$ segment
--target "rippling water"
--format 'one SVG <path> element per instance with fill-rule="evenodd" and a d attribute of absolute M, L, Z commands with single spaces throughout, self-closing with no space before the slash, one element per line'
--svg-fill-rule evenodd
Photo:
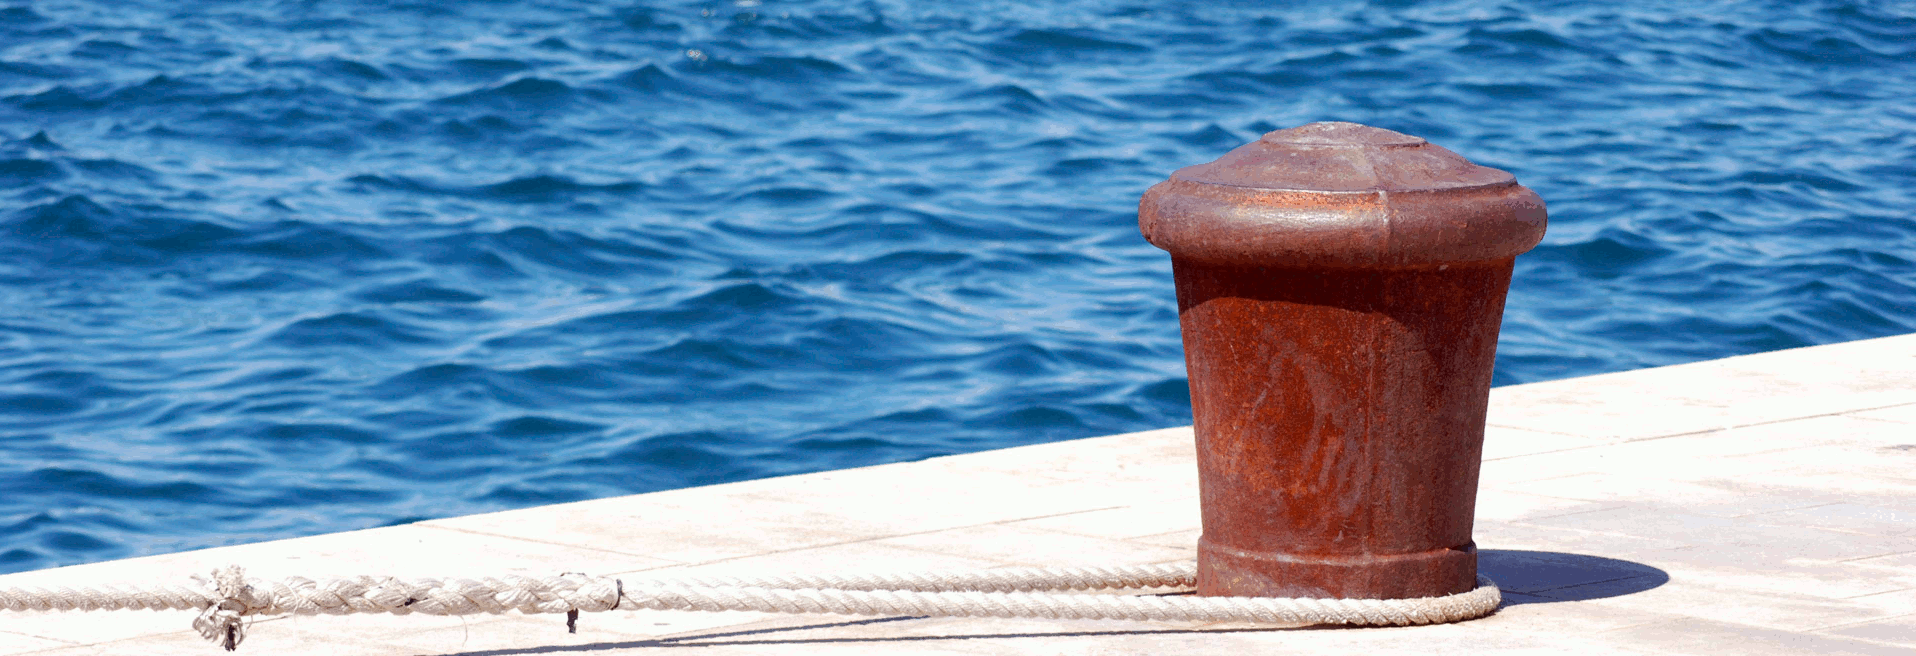
<path fill-rule="evenodd" d="M 1549 201 L 1553 224 L 1543 246 L 1520 260 L 1500 348 L 1500 385 L 1909 332 L 1916 322 L 1916 8 L 1906 2 L 1741 2 L 1700 7 L 1642 2 L 1378 2 L 1336 10 L 1206 2 L 927 3 L 751 0 L 623 5 L 555 0 L 534 3 L 174 2 L 0 2 L 0 572 L 1189 423 L 1168 258 L 1136 235 L 1136 197 L 1176 167 L 1207 161 L 1271 128 L 1346 119 L 1413 133 L 1514 174 Z"/>

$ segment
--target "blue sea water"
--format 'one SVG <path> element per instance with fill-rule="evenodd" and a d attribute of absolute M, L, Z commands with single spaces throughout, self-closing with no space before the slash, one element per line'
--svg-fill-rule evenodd
<path fill-rule="evenodd" d="M 1734 3 L 1407 1 L 1320 3 L 1106 1 L 913 3 L 879 0 L 743 0 L 684 2 L 227 2 L 0 0 L 0 572 L 1185 424 L 1190 416 L 1168 259 L 1136 234 L 1136 199 L 1148 185 L 1274 129 L 1319 120 L 1352 120 L 1423 136 L 1481 163 L 1510 170 L 1549 202 L 1552 225 L 1543 245 L 1519 260 L 1500 344 L 1497 384 L 1528 382 L 1910 332 L 1916 316 L 1916 4 L 1828 0 Z"/>

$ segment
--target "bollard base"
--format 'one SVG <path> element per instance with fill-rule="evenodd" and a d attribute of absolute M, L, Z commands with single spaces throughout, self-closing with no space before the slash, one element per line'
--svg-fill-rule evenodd
<path fill-rule="evenodd" d="M 1334 598 L 1343 599 L 1404 599 L 1441 596 L 1467 592 L 1476 586 L 1477 556 L 1474 542 L 1451 548 L 1405 554 L 1331 556 L 1249 552 L 1214 544 L 1200 537 L 1198 548 L 1198 595 L 1205 596 Z"/>

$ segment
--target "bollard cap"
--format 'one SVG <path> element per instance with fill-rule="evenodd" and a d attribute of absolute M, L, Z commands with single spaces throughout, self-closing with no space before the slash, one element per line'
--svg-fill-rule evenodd
<path fill-rule="evenodd" d="M 1182 168 L 1146 192 L 1140 204 L 1140 228 L 1147 240 L 1181 258 L 1220 264 L 1293 268 L 1417 268 L 1505 260 L 1531 249 L 1542 239 L 1547 220 L 1543 201 L 1506 171 L 1475 165 L 1459 155 L 1414 136 L 1353 123 L 1321 122 L 1265 134 L 1261 139 L 1232 150 L 1214 162 Z"/>

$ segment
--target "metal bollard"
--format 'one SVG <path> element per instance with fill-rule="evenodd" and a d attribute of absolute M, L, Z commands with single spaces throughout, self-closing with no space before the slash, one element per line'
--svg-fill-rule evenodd
<path fill-rule="evenodd" d="M 1489 388 L 1499 327 L 1515 256 L 1533 248 L 1545 234 L 1546 212 L 1542 200 L 1505 171 L 1479 166 L 1420 138 L 1352 123 L 1317 123 L 1272 132 L 1209 163 L 1180 169 L 1144 194 L 1138 219 L 1145 239 L 1171 253 L 1194 412 L 1202 508 L 1199 595 L 1342 598 L 1413 598 L 1465 592 L 1474 586 L 1477 564 L 1471 532 Z"/>

